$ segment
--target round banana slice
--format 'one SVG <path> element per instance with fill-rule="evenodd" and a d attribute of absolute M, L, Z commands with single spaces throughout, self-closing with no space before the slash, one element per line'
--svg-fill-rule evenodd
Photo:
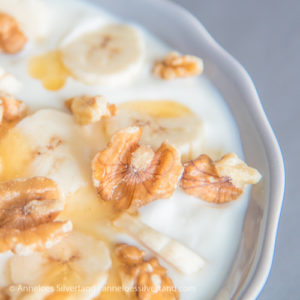
<path fill-rule="evenodd" d="M 80 129 L 75 122 L 71 115 L 56 110 L 48 109 L 43 109 L 23 119 L 17 126 L 18 132 L 24 136 L 29 142 L 32 153 L 31 160 L 27 169 L 27 176 L 44 176 L 52 179 L 57 183 L 64 199 L 67 194 L 75 192 L 79 188 L 85 185 L 88 179 L 88 172 L 83 166 L 89 162 L 84 160 L 85 156 L 85 151 L 81 146 L 82 140 L 77 138 L 81 135 Z"/>
<path fill-rule="evenodd" d="M 87 32 L 75 37 L 71 40 L 66 38 L 68 42 L 63 43 L 61 48 L 62 58 L 63 62 L 75 78 L 87 84 L 91 84 L 111 86 L 115 86 L 129 82 L 138 72 L 141 68 L 144 56 L 144 44 L 140 33 L 134 28 L 130 26 L 117 24 L 112 24 L 104 26 L 97 30 Z"/>
<path fill-rule="evenodd" d="M 202 152 L 203 136 L 203 128 L 202 123 L 199 118 L 184 106 L 171 101 L 167 101 L 169 105 L 169 112 L 162 105 L 161 111 L 159 105 L 157 110 L 153 110 L 147 100 L 143 108 L 143 101 L 139 101 L 140 105 L 130 103 L 121 105 L 116 115 L 106 120 L 104 126 L 105 132 L 109 138 L 118 130 L 131 126 L 138 126 L 143 128 L 143 134 L 140 143 L 152 146 L 156 151 L 163 142 L 166 142 L 172 145 L 180 151 L 183 161 L 189 160 L 197 157 Z M 181 110 L 174 109 L 172 111 L 172 104 Z M 147 113 L 147 108 L 149 109 Z"/>
<path fill-rule="evenodd" d="M 11 278 L 14 285 L 28 286 L 32 287 L 31 291 L 25 290 L 17 299 L 42 299 L 47 295 L 51 295 L 51 299 L 58 295 L 58 299 L 91 299 L 97 296 L 105 285 L 108 277 L 108 271 L 111 266 L 111 260 L 108 248 L 102 241 L 97 240 L 92 237 L 79 232 L 74 231 L 61 242 L 45 252 L 38 252 L 25 257 L 19 256 L 15 256 L 11 258 L 10 263 Z M 43 288 L 47 287 L 46 295 Z"/>

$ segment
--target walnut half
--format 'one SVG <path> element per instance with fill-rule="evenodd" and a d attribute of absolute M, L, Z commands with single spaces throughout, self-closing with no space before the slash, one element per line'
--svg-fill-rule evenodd
<path fill-rule="evenodd" d="M 84 125 L 92 123 L 99 121 L 103 118 L 111 117 L 116 114 L 116 106 L 113 104 L 108 104 L 103 96 L 80 96 L 78 97 L 74 97 L 69 99 L 65 101 L 65 105 L 73 114 L 78 124 Z"/>
<path fill-rule="evenodd" d="M 187 55 L 180 56 L 177 52 L 172 52 L 167 54 L 163 60 L 155 63 L 153 70 L 153 74 L 163 79 L 168 80 L 180 77 L 189 77 L 199 75 L 203 72 L 203 60 L 195 56 Z"/>
<path fill-rule="evenodd" d="M 152 258 L 148 260 L 144 260 L 145 252 L 133 246 L 125 244 L 120 244 L 116 246 L 115 251 L 121 265 L 119 273 L 120 275 L 123 290 L 128 294 L 135 293 L 139 300 L 175 300 L 179 299 L 179 292 L 176 290 L 172 281 L 167 275 L 167 270 L 161 266 L 156 258 Z"/>
<path fill-rule="evenodd" d="M 112 200 L 118 210 L 133 209 L 143 206 L 155 200 L 170 197 L 176 188 L 183 169 L 178 151 L 170 145 L 163 143 L 155 153 L 150 146 L 143 145 L 139 145 L 139 140 L 141 139 L 142 131 L 141 127 L 128 127 L 128 128 L 118 131 L 111 139 L 106 149 L 98 153 L 93 160 L 92 165 L 94 185 L 102 199 L 106 201 Z"/>
<path fill-rule="evenodd" d="M 0 12 L 0 51 L 1 51 L 8 54 L 14 54 L 20 52 L 24 47 L 27 41 L 27 39 L 23 32 L 20 30 L 19 25 L 15 18 L 5 13 Z"/>
<path fill-rule="evenodd" d="M 249 167 L 233 153 L 229 153 L 215 163 L 206 155 L 202 155 L 196 159 L 185 163 L 184 166 L 184 173 L 180 183 L 181 188 L 188 194 L 198 197 L 208 202 L 221 203 L 229 202 L 238 198 L 243 193 L 243 189 L 246 184 L 256 184 L 261 178 L 260 173 L 256 170 Z"/>
<path fill-rule="evenodd" d="M 27 179 L 17 179 L 10 181 L 0 183 L 0 252 L 4 252 L 10 250 L 20 255 L 26 255 L 31 252 L 37 250 L 41 250 L 52 246 L 63 238 L 72 228 L 72 224 L 68 221 L 55 221 L 55 219 L 64 208 L 64 204 L 60 199 L 59 192 L 56 183 L 49 179 L 44 177 L 35 177 Z"/>

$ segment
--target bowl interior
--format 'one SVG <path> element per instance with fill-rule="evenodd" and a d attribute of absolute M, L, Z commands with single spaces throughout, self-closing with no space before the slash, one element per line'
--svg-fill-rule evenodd
<path fill-rule="evenodd" d="M 263 176 L 263 180 L 252 188 L 248 208 L 245 219 L 240 245 L 230 272 L 217 296 L 217 299 L 253 299 L 257 296 L 265 281 L 270 268 L 276 231 L 283 194 L 284 174 L 281 155 L 277 142 L 265 116 L 254 87 L 249 77 L 239 64 L 217 45 L 197 20 L 183 10 L 167 1 L 151 0 L 113 0 L 109 1 L 101 0 L 90 0 L 95 4 L 99 4 L 104 8 L 126 20 L 134 21 L 142 25 L 158 37 L 183 53 L 198 55 L 205 60 L 205 75 L 218 89 L 227 103 L 234 117 L 239 129 L 246 161 L 252 166 L 260 170 Z"/>

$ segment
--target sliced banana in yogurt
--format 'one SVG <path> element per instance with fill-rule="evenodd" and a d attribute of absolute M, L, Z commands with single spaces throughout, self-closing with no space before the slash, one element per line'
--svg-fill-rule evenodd
<path fill-rule="evenodd" d="M 138 218 L 132 216 L 126 213 L 124 213 L 114 221 L 113 225 L 120 230 L 125 232 L 130 235 L 156 254 L 165 261 L 174 267 L 175 269 L 184 274 L 190 274 L 195 273 L 202 269 L 205 263 L 204 259 L 202 258 L 196 253 L 182 244 L 155 230 L 145 224 Z"/>
<path fill-rule="evenodd" d="M 73 119 L 71 115 L 56 110 L 48 109 L 43 109 L 23 119 L 17 126 L 19 133 L 26 137 L 32 152 L 32 159 L 27 169 L 27 176 L 45 176 L 55 181 L 58 185 L 63 197 L 76 191 L 87 183 L 89 175 L 85 167 L 89 163 L 89 158 L 82 146 L 82 137 L 80 129 Z"/>
<path fill-rule="evenodd" d="M 169 106 L 169 110 L 164 109 L 160 109 L 159 105 L 156 110 L 152 110 L 151 106 L 148 105 L 149 101 L 145 101 L 145 109 L 140 109 L 143 105 L 143 101 L 139 101 L 140 105 L 132 105 L 129 101 L 127 105 L 121 105 L 116 115 L 110 118 L 105 120 L 105 130 L 108 137 L 110 137 L 117 131 L 123 128 L 134 126 L 140 126 L 143 130 L 143 134 L 140 142 L 143 144 L 149 145 L 156 149 L 164 142 L 170 144 L 179 150 L 184 161 L 197 157 L 201 152 L 204 138 L 203 127 L 201 120 L 186 107 L 176 102 L 171 101 L 167 101 Z M 172 106 L 179 106 L 181 113 L 172 110 Z M 152 105 L 158 105 L 158 103 Z M 149 108 L 147 113 L 147 107 Z M 160 110 L 161 114 L 158 113 Z"/>
<path fill-rule="evenodd" d="M 69 33 L 73 38 L 67 37 L 62 43 L 61 49 L 63 63 L 69 70 L 75 78 L 82 82 L 87 84 L 111 86 L 119 86 L 130 82 L 137 74 L 142 67 L 144 55 L 144 43 L 141 35 L 138 30 L 131 26 L 122 24 L 108 24 L 89 31 L 79 34 Z"/>
<path fill-rule="evenodd" d="M 44 297 L 51 294 L 51 297 L 58 295 L 59 299 L 79 299 L 85 300 L 94 298 L 98 295 L 106 283 L 108 276 L 108 271 L 111 266 L 111 259 L 107 246 L 101 241 L 77 231 L 72 231 L 62 242 L 43 252 L 37 252 L 27 256 L 13 256 L 10 261 L 10 271 L 12 282 L 16 285 L 33 286 L 45 286 L 49 289 L 38 288 L 23 292 L 19 295 L 18 299 L 44 299 Z"/>

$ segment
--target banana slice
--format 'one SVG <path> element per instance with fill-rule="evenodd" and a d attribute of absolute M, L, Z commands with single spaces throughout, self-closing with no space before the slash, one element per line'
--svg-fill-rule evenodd
<path fill-rule="evenodd" d="M 172 113 L 170 117 L 166 117 L 166 112 L 163 113 L 161 117 L 156 114 L 151 113 L 151 114 L 141 111 L 140 107 L 127 106 L 121 105 L 117 113 L 114 117 L 105 120 L 104 127 L 106 133 L 109 138 L 117 131 L 123 128 L 134 126 L 142 127 L 143 133 L 141 140 L 141 144 L 151 145 L 156 151 L 163 142 L 165 142 L 172 145 L 180 151 L 183 161 L 189 160 L 194 158 L 201 154 L 203 141 L 203 129 L 202 122 L 191 112 L 187 113 L 184 109 L 182 115 Z M 139 102 L 143 105 L 143 101 Z M 171 103 L 177 103 L 169 101 Z"/>
<path fill-rule="evenodd" d="M 89 158 L 82 146 L 83 138 L 79 127 L 74 121 L 71 115 L 55 110 L 47 109 L 38 111 L 34 114 L 23 119 L 16 127 L 20 133 L 27 139 L 33 154 L 27 172 L 27 176 L 44 176 L 53 180 L 57 183 L 64 199 L 67 194 L 74 192 L 87 183 L 89 176 L 89 169 L 85 166 L 89 165 Z"/>
<path fill-rule="evenodd" d="M 16 93 L 20 90 L 21 84 L 14 76 L 7 72 L 1 67 L 0 68 L 0 91 L 6 93 L 10 94 L 14 94 Z"/>
<path fill-rule="evenodd" d="M 44 38 L 49 31 L 51 23 L 51 11 L 44 0 L 0 0 L 0 11 L 4 12 L 16 18 L 19 23 L 21 28 L 30 39 L 39 39 Z"/>
<path fill-rule="evenodd" d="M 59 299 L 72 299 L 76 300 L 85 299 L 91 299 L 95 297 L 99 294 L 106 282 L 108 277 L 108 271 L 111 266 L 111 259 L 108 249 L 102 241 L 97 240 L 90 236 L 74 231 L 61 242 L 55 246 L 43 252 L 38 252 L 25 257 L 17 256 L 12 257 L 10 261 L 10 267 L 12 282 L 17 285 L 36 287 L 29 291 L 24 291 L 17 299 L 43 299 L 47 294 L 51 294 L 51 298 L 57 295 Z M 48 287 L 48 293 L 45 294 L 45 290 L 37 287 Z"/>
<path fill-rule="evenodd" d="M 172 239 L 153 229 L 142 222 L 137 218 L 130 215 L 124 212 L 121 216 L 114 221 L 113 225 L 118 228 L 135 238 L 145 246 L 155 253 L 161 258 L 170 264 L 180 272 L 184 274 L 191 274 L 197 272 L 204 266 L 205 262 L 200 256 L 182 244 Z"/>
<path fill-rule="evenodd" d="M 110 86 L 117 86 L 131 81 L 141 68 L 144 56 L 144 44 L 140 33 L 134 28 L 130 26 L 118 24 L 112 24 L 104 26 L 97 30 L 87 32 L 82 34 L 71 40 L 67 37 L 61 48 L 62 58 L 64 64 L 68 68 L 75 78 L 87 84 L 96 84 Z"/>

